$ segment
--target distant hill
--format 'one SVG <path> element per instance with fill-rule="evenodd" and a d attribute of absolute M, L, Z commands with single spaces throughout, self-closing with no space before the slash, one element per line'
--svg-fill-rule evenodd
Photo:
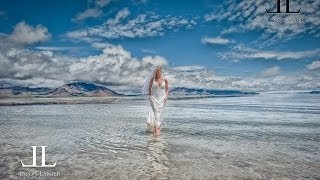
<path fill-rule="evenodd" d="M 101 86 L 89 83 L 81 82 L 74 82 L 72 83 L 66 84 L 61 87 L 57 88 L 51 92 L 48 93 L 48 95 L 57 96 L 96 96 L 100 97 L 107 96 L 117 96 L 121 95 L 103 86 Z"/>
<path fill-rule="evenodd" d="M 186 96 L 191 95 L 197 96 L 198 95 L 209 95 L 224 96 L 228 96 L 245 95 L 253 95 L 258 94 L 260 93 L 252 92 L 247 92 L 235 90 L 218 90 L 206 89 L 188 88 L 182 87 L 178 87 L 173 89 L 168 92 L 172 95 Z"/>
<path fill-rule="evenodd" d="M 320 90 L 316 91 L 311 91 L 310 94 L 320 94 Z"/>
<path fill-rule="evenodd" d="M 97 85 L 92 83 L 82 82 L 73 82 L 64 85 L 60 87 L 52 89 L 44 87 L 33 88 L 27 87 L 16 86 L 10 87 L 0 87 L 0 97 L 75 97 L 73 96 L 80 97 L 97 97 L 120 96 L 125 96 L 123 95 L 111 90 L 108 88 L 101 85 Z M 195 88 L 177 87 L 169 91 L 170 95 L 177 96 L 190 96 L 188 97 L 194 96 L 199 97 L 199 96 L 203 97 L 210 96 L 231 96 L 252 95 L 259 94 L 255 92 L 247 92 L 235 90 L 219 90 L 205 89 Z"/>
<path fill-rule="evenodd" d="M 44 94 L 52 90 L 49 88 L 43 87 L 33 88 L 17 86 L 12 86 L 14 87 L 4 87 L 0 88 L 0 97 L 10 97 L 14 96 L 21 97 L 28 97 L 34 95 L 39 95 Z"/>
<path fill-rule="evenodd" d="M 119 94 L 103 86 L 97 85 L 91 83 L 81 82 L 73 82 L 64 85 L 60 87 L 53 89 L 43 87 L 34 88 L 17 86 L 9 87 L 4 87 L 0 88 L 0 97 L 21 97 L 50 96 L 59 97 L 80 96 L 91 96 L 95 97 L 116 96 L 121 96 L 121 94 Z"/>

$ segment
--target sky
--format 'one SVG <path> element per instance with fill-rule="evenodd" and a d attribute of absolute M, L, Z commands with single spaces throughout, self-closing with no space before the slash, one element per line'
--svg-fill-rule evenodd
<path fill-rule="evenodd" d="M 290 11 L 294 12 L 300 9 L 300 13 L 286 13 L 286 1 L 281 1 L 281 13 L 269 13 L 265 11 L 276 11 L 276 0 L 247 0 L 243 1 L 229 0 L 220 1 L 216 0 L 157 0 L 70 0 L 66 1 L 40 0 L 0 0 L 0 87 L 17 85 L 32 87 L 49 87 L 54 88 L 73 81 L 83 81 L 105 85 L 119 92 L 138 92 L 146 79 L 158 65 L 163 66 L 164 75 L 169 81 L 170 88 L 179 87 L 185 87 L 215 89 L 232 89 L 257 91 L 282 90 L 320 89 L 320 1 L 314 0 L 290 0 Z"/>

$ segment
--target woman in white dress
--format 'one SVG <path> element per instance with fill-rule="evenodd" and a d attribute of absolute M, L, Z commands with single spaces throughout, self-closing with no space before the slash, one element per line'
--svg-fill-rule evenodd
<path fill-rule="evenodd" d="M 166 78 L 162 77 L 162 67 L 158 66 L 155 70 L 153 76 L 148 83 L 148 90 L 151 109 L 150 108 L 149 115 L 147 121 L 147 131 L 149 132 L 153 132 L 156 136 L 160 135 L 160 130 L 163 119 L 163 110 L 168 97 L 168 81 Z"/>

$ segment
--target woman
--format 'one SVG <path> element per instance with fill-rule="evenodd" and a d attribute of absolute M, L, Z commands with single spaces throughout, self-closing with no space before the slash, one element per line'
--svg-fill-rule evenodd
<path fill-rule="evenodd" d="M 156 135 L 159 136 L 160 134 L 160 130 L 163 119 L 163 109 L 168 97 L 168 81 L 166 78 L 162 77 L 162 67 L 158 66 L 155 70 L 153 75 L 148 83 L 149 100 L 150 100 L 151 109 L 149 112 L 149 114 L 147 122 L 147 131 L 152 132 Z"/>

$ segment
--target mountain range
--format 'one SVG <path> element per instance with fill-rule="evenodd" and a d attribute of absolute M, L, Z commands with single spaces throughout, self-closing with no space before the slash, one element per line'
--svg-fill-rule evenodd
<path fill-rule="evenodd" d="M 122 96 L 122 94 L 119 94 L 103 86 L 90 83 L 82 82 L 73 82 L 64 85 L 60 87 L 56 88 L 53 89 L 44 87 L 40 88 L 41 87 L 35 88 L 23 87 L 17 86 L 0 88 L 0 97 L 13 97 L 11 96 L 18 97 L 70 97 L 74 96 L 87 97 L 96 97 L 117 96 Z"/>
<path fill-rule="evenodd" d="M 218 96 L 228 96 L 245 95 L 253 95 L 258 94 L 260 93 L 252 92 L 248 92 L 236 90 L 223 90 L 209 89 L 191 88 L 182 87 L 178 87 L 173 89 L 169 92 L 171 95 L 176 95 L 183 96 L 187 95 L 202 96 L 209 96 L 213 95 Z"/>
<path fill-rule="evenodd" d="M 91 83 L 83 82 L 73 82 L 64 85 L 60 87 L 51 89 L 46 87 L 40 87 L 34 88 L 17 86 L 7 87 L 0 87 L 0 97 L 75 97 L 73 96 L 80 97 L 97 97 L 120 96 L 125 96 L 114 91 L 104 86 Z M 169 91 L 170 95 L 175 96 L 228 96 L 251 95 L 259 94 L 255 92 L 247 92 L 236 90 L 220 90 L 193 88 L 180 87 L 176 87 Z"/>

